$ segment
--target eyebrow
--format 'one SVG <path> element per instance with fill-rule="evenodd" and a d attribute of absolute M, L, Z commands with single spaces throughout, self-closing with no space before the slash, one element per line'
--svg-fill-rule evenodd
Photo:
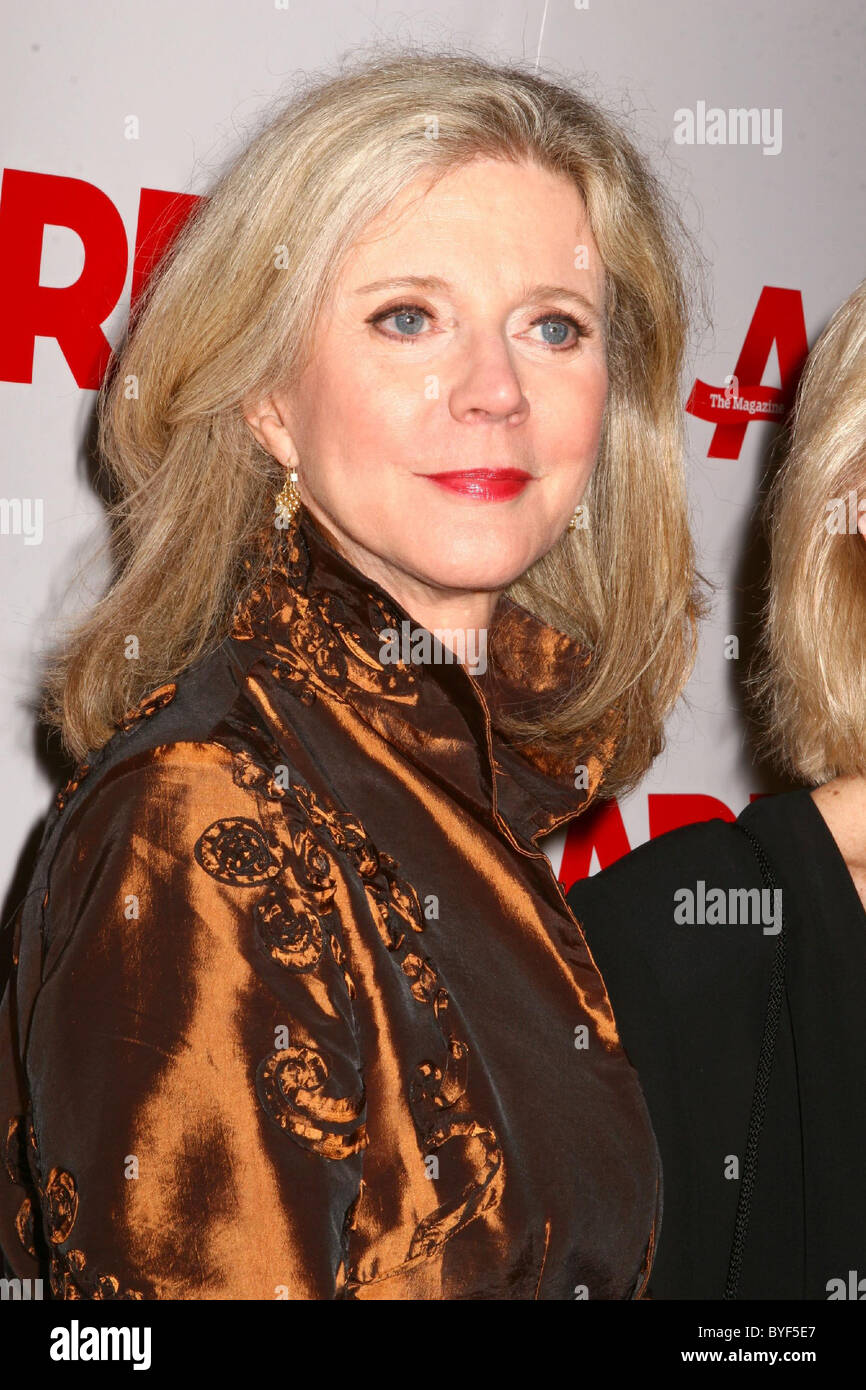
<path fill-rule="evenodd" d="M 387 278 L 372 282 L 356 289 L 354 293 L 358 295 L 383 291 L 391 289 L 424 289 L 448 293 L 452 292 L 452 287 L 447 281 L 435 276 L 409 276 Z M 598 320 L 600 312 L 594 303 L 579 291 L 563 286 L 551 284 L 536 284 L 523 295 L 527 302 L 535 303 L 556 298 L 577 304 Z"/>

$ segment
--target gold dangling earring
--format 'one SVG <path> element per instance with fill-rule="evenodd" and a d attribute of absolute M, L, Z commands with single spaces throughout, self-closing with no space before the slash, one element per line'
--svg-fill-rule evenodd
<path fill-rule="evenodd" d="M 571 532 L 575 529 L 578 515 L 581 510 L 579 506 L 574 512 L 567 526 L 567 530 Z"/>
<path fill-rule="evenodd" d="M 280 491 L 276 496 L 274 525 L 279 529 L 288 529 L 295 519 L 302 500 L 298 489 L 296 485 L 298 481 L 297 459 L 294 455 L 286 464 L 287 473 L 286 478 Z"/>

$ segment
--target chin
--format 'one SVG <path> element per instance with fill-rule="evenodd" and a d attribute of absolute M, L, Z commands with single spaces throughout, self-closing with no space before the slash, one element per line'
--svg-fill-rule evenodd
<path fill-rule="evenodd" d="M 428 582 L 442 587 L 473 592 L 502 590 L 519 578 L 534 561 L 535 556 L 525 561 L 516 557 L 510 562 L 499 555 L 491 556 L 486 554 L 473 556 L 462 555 L 449 564 L 437 563 L 422 567 Z"/>
<path fill-rule="evenodd" d="M 479 516 L 472 536 L 467 538 L 461 546 L 452 548 L 449 565 L 440 565 L 458 575 L 461 587 L 474 588 L 501 588 L 511 583 L 526 571 L 549 547 L 539 538 L 528 536 L 524 526 L 514 535 L 516 527 L 496 528 Z"/>

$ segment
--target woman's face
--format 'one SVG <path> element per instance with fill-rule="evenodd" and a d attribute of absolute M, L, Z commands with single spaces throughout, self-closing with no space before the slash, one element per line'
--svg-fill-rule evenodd
<path fill-rule="evenodd" d="M 603 316 L 604 272 L 579 192 L 569 180 L 535 166 L 483 159 L 450 172 L 428 190 L 429 178 L 411 184 L 349 250 L 333 294 L 315 327 L 312 356 L 301 379 L 287 392 L 271 396 L 246 415 L 255 434 L 283 462 L 297 450 L 300 494 L 312 513 L 329 527 L 347 556 L 423 622 L 433 606 L 456 622 L 485 621 L 501 591 L 557 543 L 581 499 L 596 459 L 607 387 Z M 521 470 L 527 481 L 443 485 L 435 477 L 459 470 Z"/>

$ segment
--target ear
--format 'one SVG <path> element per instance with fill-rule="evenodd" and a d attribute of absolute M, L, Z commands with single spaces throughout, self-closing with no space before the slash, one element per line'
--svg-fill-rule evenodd
<path fill-rule="evenodd" d="M 862 537 L 866 540 L 866 515 L 858 509 L 858 518 L 857 525 Z"/>
<path fill-rule="evenodd" d="M 290 426 L 290 419 L 287 404 L 279 395 L 271 394 L 258 400 L 245 402 L 243 408 L 243 416 L 257 442 L 281 463 L 285 464 L 287 460 L 296 458 L 297 454 Z"/>

